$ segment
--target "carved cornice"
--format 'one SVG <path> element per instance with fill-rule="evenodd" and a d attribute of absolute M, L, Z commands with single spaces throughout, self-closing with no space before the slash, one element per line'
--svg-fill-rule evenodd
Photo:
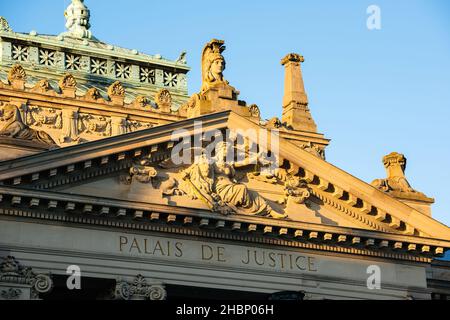
<path fill-rule="evenodd" d="M 434 199 L 428 197 L 424 194 L 413 189 L 409 183 L 405 175 L 405 172 L 407 160 L 405 156 L 396 152 L 393 152 L 383 157 L 382 161 L 387 173 L 387 179 L 376 179 L 371 184 L 380 190 L 391 195 L 396 198 L 407 200 L 414 200 L 428 204 L 434 203 Z"/>
<path fill-rule="evenodd" d="M 314 196 L 321 200 L 326 204 L 345 214 L 354 219 L 358 221 L 363 225 L 378 231 L 385 232 L 396 232 L 394 229 L 386 228 L 383 224 L 373 221 L 366 216 L 357 212 L 339 200 L 335 199 L 331 196 L 327 196 L 325 192 L 321 191 L 317 188 L 313 187 L 313 191 L 312 192 Z"/>
<path fill-rule="evenodd" d="M 76 80 L 72 74 L 67 73 L 60 79 L 58 83 L 60 87 L 62 90 L 69 89 L 75 89 L 77 85 L 77 81 Z"/>
<path fill-rule="evenodd" d="M 279 148 L 279 157 L 298 165 L 304 173 L 308 183 L 312 183 L 318 185 L 319 189 L 331 194 L 341 201 L 348 203 L 353 207 L 357 208 L 363 214 L 372 216 L 378 221 L 402 232 L 422 236 L 432 235 L 438 238 L 446 239 L 450 239 L 449 228 L 435 220 L 399 201 L 387 195 L 344 171 L 321 159 L 303 150 L 294 144 L 283 139 L 280 139 Z M 230 130 L 236 130 L 239 128 L 255 128 L 255 126 L 251 121 L 231 112 L 228 126 Z"/>
<path fill-rule="evenodd" d="M 144 230 L 221 239 L 294 247 L 309 249 L 423 262 L 429 262 L 435 256 L 441 256 L 450 245 L 449 241 L 440 240 L 350 228 L 338 227 L 290 221 L 283 221 L 260 217 L 240 215 L 225 216 L 207 211 L 164 205 L 155 205 L 136 202 L 48 192 L 25 190 L 7 187 L 0 187 L 0 198 L 1 202 L 0 215 L 27 219 L 31 218 L 59 222 L 102 226 L 112 228 Z"/>
<path fill-rule="evenodd" d="M 256 127 L 254 123 L 229 111 L 206 115 L 196 119 L 190 119 L 118 137 L 113 137 L 85 145 L 81 145 L 16 160 L 0 163 L 0 180 L 7 185 L 25 186 L 40 180 L 47 184 L 47 179 L 63 181 L 70 181 L 76 170 L 84 170 L 86 166 L 98 165 L 101 173 L 100 167 L 106 163 L 131 159 L 139 155 L 146 155 L 151 154 L 153 149 L 169 151 L 174 146 L 166 141 L 171 141 L 173 130 L 180 129 L 193 130 L 195 122 L 201 119 L 204 131 L 229 128 Z M 437 238 L 448 239 L 448 229 L 436 221 L 417 212 L 410 207 L 396 200 L 329 164 L 321 159 L 282 139 L 280 143 L 280 157 L 290 161 L 295 164 L 300 164 L 301 177 L 307 181 L 312 187 L 322 191 L 322 196 L 329 198 L 328 203 L 339 209 L 345 204 L 349 209 L 342 212 L 369 226 L 407 235 L 415 235 L 426 237 L 432 235 Z M 322 172 L 328 173 L 325 180 Z M 63 174 L 62 178 L 57 176 Z"/>
<path fill-rule="evenodd" d="M 17 64 L 14 64 L 8 73 L 8 79 L 9 83 L 12 83 L 17 80 L 22 80 L 23 82 L 26 78 L 26 73 L 24 69 L 21 65 Z"/>
<path fill-rule="evenodd" d="M 143 108 L 149 105 L 149 103 L 142 104 L 140 101 L 133 101 L 123 106 L 114 105 L 111 101 L 106 101 L 103 99 L 91 99 L 90 101 L 86 101 L 84 96 L 80 97 L 73 94 L 68 96 L 63 93 L 69 89 L 75 90 L 70 87 L 62 88 L 63 94 L 54 93 L 56 94 L 49 99 L 48 93 L 36 92 L 26 89 L 20 90 L 11 86 L 4 85 L 3 89 L 0 85 L 0 100 L 8 101 L 12 98 L 28 99 L 30 104 L 36 104 L 48 107 L 63 108 L 70 107 L 81 108 L 92 111 L 91 112 L 100 114 L 106 112 L 118 114 L 126 114 L 141 120 L 171 122 L 182 120 L 186 118 L 174 113 L 160 113 L 155 111 L 151 108 Z"/>

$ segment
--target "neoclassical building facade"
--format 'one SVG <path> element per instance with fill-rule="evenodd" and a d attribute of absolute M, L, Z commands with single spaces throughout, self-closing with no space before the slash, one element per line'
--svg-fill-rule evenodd
<path fill-rule="evenodd" d="M 450 288 L 450 267 L 441 259 L 450 246 L 450 228 L 432 218 L 431 206 L 434 200 L 413 188 L 405 176 L 406 156 L 393 152 L 382 159 L 387 177 L 366 183 L 326 161 L 326 148 L 331 141 L 318 131 L 310 111 L 301 68 L 303 57 L 292 52 L 281 60 L 285 75 L 284 97 L 281 106 L 282 118 L 261 119 L 258 105 L 239 100 L 239 91 L 225 79 L 224 41 L 213 39 L 202 50 L 201 91 L 188 96 L 186 53 L 182 52 L 176 61 L 107 44 L 95 38 L 90 29 L 90 12 L 83 0 L 73 0 L 65 12 L 67 31 L 56 36 L 14 32 L 4 17 L 0 21 L 0 299 L 144 299 L 153 300 L 194 298 L 205 299 L 447 299 Z"/>

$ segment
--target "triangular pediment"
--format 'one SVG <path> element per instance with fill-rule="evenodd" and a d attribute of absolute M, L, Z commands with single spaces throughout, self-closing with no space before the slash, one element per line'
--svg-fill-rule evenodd
<path fill-rule="evenodd" d="M 114 199 L 131 202 L 152 204 L 157 206 L 178 207 L 208 212 L 212 208 L 200 196 L 193 200 L 191 195 L 174 193 L 163 198 L 161 188 L 169 188 L 164 183 L 171 179 L 179 179 L 180 168 L 157 169 L 166 177 L 165 181 L 136 181 L 137 176 L 126 182 L 131 167 L 144 157 L 151 163 L 160 163 L 167 160 L 174 145 L 174 132 L 181 136 L 199 134 L 197 126 L 201 120 L 201 133 L 217 130 L 239 130 L 243 128 L 259 131 L 265 130 L 255 123 L 230 111 L 226 111 L 203 116 L 136 132 L 47 152 L 0 163 L 0 180 L 3 184 L 2 193 L 9 187 L 32 189 L 67 196 L 93 196 L 103 199 Z M 287 209 L 289 220 L 278 221 L 294 221 L 339 227 L 362 229 L 395 234 L 450 240 L 449 228 L 428 216 L 414 209 L 286 140 L 279 137 L 278 151 L 279 157 L 288 165 L 287 170 L 304 182 L 309 195 L 292 193 L 286 186 L 284 182 L 250 176 L 253 172 L 243 171 L 239 183 L 245 185 L 242 189 L 225 186 L 228 192 L 251 192 L 269 203 L 275 213 L 284 213 Z M 253 199 L 254 213 L 258 216 L 264 205 L 259 204 L 260 200 Z M 258 137 L 249 136 L 249 140 L 255 139 L 254 143 L 258 143 Z M 286 203 L 280 203 L 280 197 L 285 197 Z M 268 214 L 266 218 L 275 218 Z"/>

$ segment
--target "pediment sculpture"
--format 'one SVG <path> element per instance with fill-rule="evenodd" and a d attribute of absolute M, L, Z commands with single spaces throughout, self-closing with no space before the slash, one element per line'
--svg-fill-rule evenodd
<path fill-rule="evenodd" d="M 289 203 L 303 204 L 311 195 L 308 186 L 300 177 L 296 176 L 296 172 L 281 168 L 271 171 L 267 169 L 272 162 L 259 153 L 250 156 L 240 161 L 228 160 L 227 151 L 231 146 L 226 142 L 220 142 L 216 145 L 215 156 L 209 157 L 203 153 L 197 157 L 191 165 L 173 166 L 171 158 L 158 163 L 153 163 L 148 159 L 140 159 L 130 168 L 128 176 L 122 177 L 122 183 L 132 184 L 135 179 L 137 183 L 147 184 L 153 190 L 157 189 L 164 198 L 183 198 L 184 202 L 193 205 L 191 201 L 200 201 L 210 211 L 225 215 L 236 214 L 261 216 L 279 219 L 287 219 L 288 215 L 285 209 Z M 254 188 L 255 183 L 264 186 L 272 185 L 272 189 L 276 189 L 276 198 L 268 199 Z"/>

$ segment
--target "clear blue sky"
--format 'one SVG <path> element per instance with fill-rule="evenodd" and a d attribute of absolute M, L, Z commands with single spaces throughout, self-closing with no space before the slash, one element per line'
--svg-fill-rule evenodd
<path fill-rule="evenodd" d="M 227 49 L 224 54 L 227 61 L 226 78 L 240 91 L 242 100 L 260 105 L 263 117 L 281 116 L 281 104 L 283 92 L 283 71 L 279 61 L 288 52 L 298 52 L 304 55 L 303 74 L 313 116 L 321 132 L 332 140 L 327 152 L 327 160 L 367 182 L 386 176 L 381 161 L 382 156 L 392 151 L 404 153 L 408 159 L 407 175 L 413 187 L 436 199 L 432 215 L 438 220 L 450 226 L 450 1 L 439 0 L 305 1 L 210 1 L 86 0 L 92 15 L 91 23 L 94 35 L 102 41 L 151 54 L 159 53 L 168 58 L 175 59 L 183 49 L 188 52 L 188 62 L 192 70 L 189 74 L 189 89 L 192 94 L 200 88 L 200 56 L 203 45 L 212 38 L 221 38 L 226 41 Z M 33 30 L 45 34 L 58 34 L 64 30 L 64 11 L 70 0 L 23 0 L 19 1 L 0 1 L 0 15 L 6 17 L 15 31 L 26 32 Z M 381 7 L 382 30 L 369 31 L 366 27 L 366 9 L 371 3 Z"/>

